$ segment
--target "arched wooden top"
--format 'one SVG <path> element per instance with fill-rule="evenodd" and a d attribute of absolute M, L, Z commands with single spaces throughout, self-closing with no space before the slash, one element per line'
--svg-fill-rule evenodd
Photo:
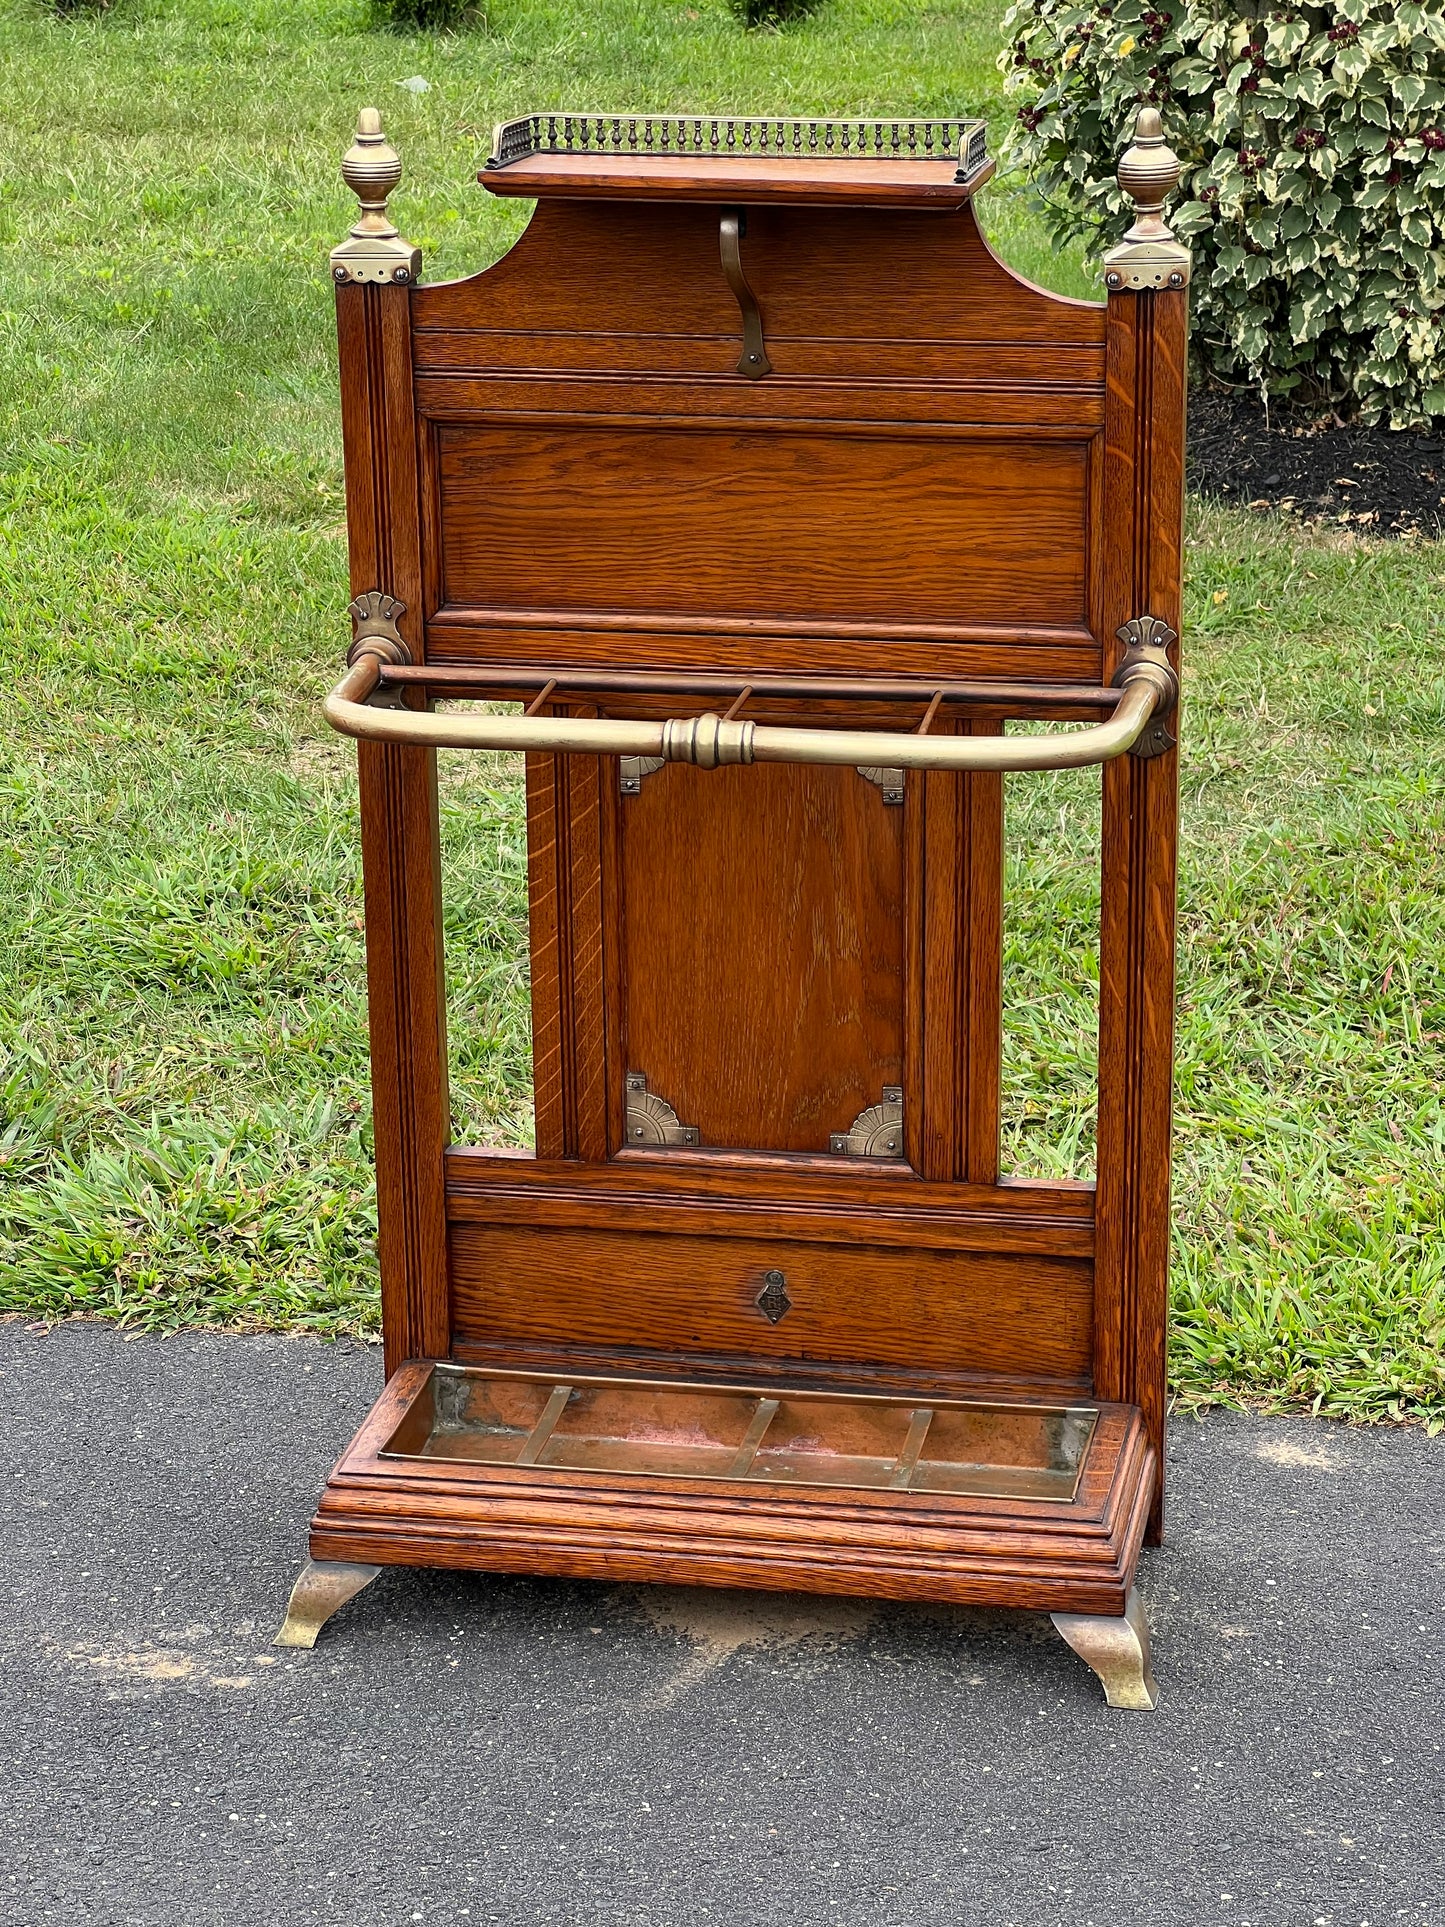
<path fill-rule="evenodd" d="M 946 213 L 867 208 L 747 207 L 743 254 L 747 275 L 763 311 L 770 355 L 779 374 L 834 372 L 841 357 L 860 374 L 960 379 L 975 372 L 973 349 L 985 351 L 977 370 L 1101 387 L 1105 306 L 1054 296 L 1018 278 L 993 255 L 967 205 Z M 677 343 L 711 337 L 729 345 L 738 333 L 738 311 L 719 259 L 719 223 L 727 204 L 543 200 L 516 245 L 491 268 L 460 281 L 415 290 L 412 326 L 424 334 L 508 334 L 612 336 L 618 343 L 619 366 L 649 364 L 621 341 L 651 342 L 652 368 L 677 365 Z M 456 364 L 457 349 L 422 339 L 417 365 Z M 726 349 L 713 365 L 731 374 Z M 708 363 L 693 356 L 687 364 L 701 374 Z"/>

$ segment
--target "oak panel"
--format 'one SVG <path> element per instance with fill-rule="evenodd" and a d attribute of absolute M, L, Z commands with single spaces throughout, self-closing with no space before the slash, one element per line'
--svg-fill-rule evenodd
<path fill-rule="evenodd" d="M 460 1220 L 570 1223 L 604 1226 L 622 1219 L 663 1229 L 744 1230 L 748 1236 L 792 1235 L 841 1242 L 920 1243 L 951 1248 L 1089 1257 L 1094 1251 L 1094 1187 L 1089 1183 L 1006 1178 L 996 1185 L 922 1182 L 907 1167 L 801 1156 L 755 1158 L 703 1150 L 627 1154 L 606 1164 L 578 1164 L 517 1151 L 453 1147 L 445 1157 L 449 1217 Z"/>
<path fill-rule="evenodd" d="M 1084 624 L 1021 629 L 1001 622 L 947 625 L 787 623 L 698 617 L 688 622 L 561 612 L 462 609 L 440 611 L 427 625 L 427 661 L 442 666 L 503 662 L 592 669 L 609 665 L 622 670 L 681 667 L 740 673 L 740 687 L 753 674 L 807 674 L 851 676 L 1023 679 L 1056 682 L 1092 682 L 1101 679 L 1102 647 Z"/>
<path fill-rule="evenodd" d="M 447 1290 L 442 1157 L 450 1131 L 444 1001 L 435 752 L 417 746 L 361 744 L 358 757 L 378 1219 L 378 1247 L 385 1353 L 388 1369 L 416 1351 L 434 1352 L 447 1342 Z M 416 657 L 424 660 L 420 486 L 411 383 L 410 306 L 406 289 L 351 285 L 336 289 L 351 588 L 354 595 L 378 588 L 403 601 L 402 632 Z"/>
<path fill-rule="evenodd" d="M 1023 430 L 1030 441 L 1088 438 L 1103 428 L 1103 394 L 1094 384 L 1005 382 L 982 370 L 924 384 L 912 366 L 908 377 L 868 380 L 865 349 L 821 344 L 805 358 L 796 347 L 797 372 L 775 371 L 762 394 L 743 392 L 739 383 L 677 350 L 678 370 L 667 374 L 629 369 L 620 346 L 608 341 L 604 365 L 575 374 L 550 364 L 551 336 L 539 366 L 418 377 L 416 394 L 420 412 L 438 423 L 465 421 L 484 415 L 502 415 L 543 425 L 586 418 L 633 418 L 671 424 L 739 422 L 778 427 L 810 423 L 840 424 L 859 437 L 887 437 L 903 426 L 919 436 Z M 940 346 L 919 359 L 952 360 L 951 352 Z M 735 346 L 722 342 L 711 359 Z"/>
<path fill-rule="evenodd" d="M 1139 1406 L 1161 1467 L 1159 1493 L 1148 1531 L 1153 1542 L 1162 1535 L 1166 1410 L 1178 797 L 1178 751 L 1148 759 L 1120 758 L 1103 771 L 1098 1158 L 1097 1162 L 1101 1319 L 1097 1371 L 1109 1394 Z M 1105 623 L 1146 611 L 1179 628 L 1181 619 L 1185 417 L 1187 370 L 1187 295 L 1168 291 L 1155 295 L 1119 294 L 1109 304 L 1109 424 L 1105 440 Z"/>
<path fill-rule="evenodd" d="M 845 433 L 582 424 L 552 429 L 481 423 L 439 429 L 445 597 L 451 605 L 534 608 L 540 583 L 555 610 L 948 621 L 962 614 L 1019 624 L 1083 622 L 1085 614 L 1085 444 L 855 438 Z M 1054 558 L 1048 572 L 1035 566 L 1041 543 Z"/>
<path fill-rule="evenodd" d="M 641 793 L 621 802 L 623 1049 L 627 1070 L 640 1071 L 707 1145 L 827 1152 L 831 1132 L 848 1130 L 858 1113 L 903 1079 L 903 812 L 852 769 L 774 765 L 706 772 L 671 764 L 643 780 Z"/>
<path fill-rule="evenodd" d="M 711 395 L 715 407 L 751 407 L 751 412 L 799 412 L 806 399 L 820 415 L 836 396 L 849 404 L 832 412 L 928 419 L 970 419 L 963 412 L 975 398 L 1024 421 L 1037 409 L 1044 419 L 1103 419 L 1103 347 L 1059 347 L 978 341 L 912 340 L 895 371 L 880 375 L 878 341 L 799 335 L 770 339 L 769 354 L 778 354 L 766 393 L 747 401 L 725 359 L 730 347 L 736 356 L 736 325 L 713 333 L 641 335 L 605 330 L 475 328 L 421 331 L 416 338 L 417 397 L 423 413 L 454 408 L 451 396 L 476 394 L 483 383 L 534 377 L 627 374 L 641 392 L 663 393 L 676 376 L 688 376 L 691 393 Z M 839 382 L 849 383 L 851 393 L 838 397 Z"/>
<path fill-rule="evenodd" d="M 717 203 L 720 197 L 756 208 L 773 204 L 820 205 L 874 203 L 895 207 L 953 210 L 963 205 L 995 172 L 992 160 L 986 163 L 963 184 L 955 180 L 956 164 L 950 159 L 909 160 L 852 156 L 841 167 L 836 160 L 790 155 L 679 155 L 623 151 L 613 156 L 591 151 L 579 154 L 536 153 L 479 174 L 479 181 L 494 195 L 529 198 L 556 195 L 587 199 Z"/>

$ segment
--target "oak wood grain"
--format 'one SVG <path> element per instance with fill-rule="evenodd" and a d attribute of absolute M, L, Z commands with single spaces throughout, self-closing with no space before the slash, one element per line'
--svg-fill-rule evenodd
<path fill-rule="evenodd" d="M 1037 345 L 1046 358 L 1078 354 L 1081 384 L 1100 381 L 1106 316 L 1103 304 L 1059 297 L 1023 282 L 994 257 L 969 209 L 948 217 L 890 212 L 750 210 L 743 262 L 763 310 L 768 343 L 802 339 L 873 344 L 877 351 L 869 372 L 887 380 L 909 372 L 894 350 L 901 343 L 973 344 L 982 349 Z M 483 273 L 449 283 L 418 286 L 413 295 L 414 325 L 419 335 L 512 331 L 528 334 L 608 333 L 647 340 L 697 334 L 732 344 L 738 331 L 738 310 L 721 268 L 718 223 L 723 207 L 650 206 L 544 201 L 508 254 Z M 766 387 L 734 377 L 766 409 Z"/>
<path fill-rule="evenodd" d="M 591 757 L 529 756 L 527 760 L 528 860 L 536 1147 L 540 1157 L 602 1159 L 608 1155 L 608 1086 L 603 972 L 602 784 L 615 774 L 615 763 Z M 547 713 L 596 714 L 596 705 L 548 703 Z"/>
<path fill-rule="evenodd" d="M 945 622 L 968 618 L 1027 625 L 1084 624 L 1086 614 L 1085 445 L 1079 441 L 853 437 L 845 430 L 575 422 L 555 427 L 491 421 L 439 429 L 444 607 L 530 610 L 542 585 L 547 606 L 562 613 L 644 615 L 677 623 L 703 613 L 749 619 Z M 1047 572 L 1034 567 L 1040 546 L 1052 557 Z"/>
<path fill-rule="evenodd" d="M 640 1071 L 707 1145 L 828 1152 L 830 1133 L 843 1132 L 903 1076 L 903 813 L 853 770 L 779 765 L 708 772 L 672 765 L 655 773 L 621 807 L 621 1045 L 628 1070 Z"/>
<path fill-rule="evenodd" d="M 1091 1184 L 1008 1179 L 996 1185 L 921 1182 L 908 1167 L 887 1162 L 844 1163 L 833 1157 L 748 1158 L 704 1151 L 625 1156 L 606 1164 L 583 1164 L 513 1153 L 453 1147 L 446 1157 L 448 1214 L 454 1220 L 526 1222 L 543 1213 L 577 1213 L 553 1221 L 599 1224 L 649 1221 L 649 1214 L 670 1212 L 705 1231 L 745 1227 L 748 1236 L 795 1235 L 847 1243 L 865 1235 L 902 1246 L 919 1239 L 955 1248 L 1091 1257 L 1094 1247 L 1094 1192 Z"/>
<path fill-rule="evenodd" d="M 693 1350 L 745 1361 L 759 1359 L 916 1365 L 920 1370 L 1034 1375 L 1078 1382 L 1088 1374 L 1092 1349 L 1092 1267 L 1088 1261 L 885 1245 L 815 1245 L 782 1238 L 751 1243 L 736 1231 L 726 1238 L 626 1229 L 560 1229 L 536 1220 L 526 1225 L 454 1223 L 450 1243 L 453 1330 L 457 1339 L 582 1344 L 621 1350 L 634 1345 L 684 1358 Z M 755 1303 L 771 1270 L 782 1271 L 793 1307 L 774 1325 Z"/>
<path fill-rule="evenodd" d="M 702 612 L 751 619 L 991 620 L 1024 626 L 1085 621 L 1085 444 L 849 435 L 845 430 L 659 426 L 640 421 L 544 427 L 491 420 L 438 430 L 445 606 L 531 609 L 541 584 L 550 609 L 685 619 Z M 1053 567 L 1037 570 L 1037 544 L 1049 547 Z"/>
<path fill-rule="evenodd" d="M 813 673 L 848 676 L 1024 679 L 1063 683 L 1096 680 L 1102 672 L 1102 645 L 1086 625 L 1048 629 L 979 623 L 943 625 L 808 623 L 700 617 L 686 624 L 673 619 L 533 609 L 465 608 L 440 610 L 427 624 L 427 660 L 440 666 L 498 662 L 547 664 L 550 672 L 569 665 L 591 670 L 610 664 L 622 670 L 666 668 L 737 672 L 745 683 L 753 673 Z"/>
<path fill-rule="evenodd" d="M 692 1350 L 682 1355 L 674 1348 L 639 1342 L 620 1347 L 568 1337 L 564 1340 L 456 1336 L 450 1353 L 454 1361 L 485 1368 L 544 1372 L 562 1380 L 579 1374 L 736 1382 L 740 1375 L 780 1396 L 805 1390 L 896 1395 L 922 1402 L 938 1399 L 1034 1404 L 1085 1403 L 1093 1397 L 1092 1379 L 1086 1374 L 1070 1376 L 970 1369 L 952 1364 L 924 1367 L 916 1359 L 905 1365 L 818 1357 L 807 1359 Z"/>
<path fill-rule="evenodd" d="M 918 1014 L 918 1067 L 919 1171 L 928 1178 L 993 1185 L 999 1176 L 1003 863 L 1003 778 L 994 772 L 963 775 L 929 771 L 915 787 L 921 801 L 921 886 L 923 901 L 917 987 L 910 995 Z M 960 721 L 953 726 L 961 732 L 996 733 L 997 724 Z"/>
<path fill-rule="evenodd" d="M 953 210 L 964 205 L 995 171 L 988 161 L 964 184 L 956 181 L 956 161 L 851 158 L 845 162 L 788 155 L 748 156 L 728 154 L 700 156 L 625 153 L 613 156 L 591 152 L 573 155 L 544 153 L 527 156 L 498 169 L 484 168 L 477 177 L 490 193 L 510 197 L 656 201 L 669 205 L 698 201 L 715 205 L 720 198 L 759 207 L 779 204 L 815 207 L 832 205 Z"/>
<path fill-rule="evenodd" d="M 821 417 L 831 410 L 844 418 L 959 421 L 991 420 L 1100 427 L 1103 414 L 1104 345 L 1075 346 L 979 339 L 911 339 L 893 371 L 880 372 L 877 338 L 802 334 L 772 337 L 785 364 L 774 369 L 767 394 L 747 404 L 725 359 L 736 343 L 736 312 L 719 307 L 713 329 L 669 332 L 673 311 L 653 317 L 658 330 L 641 336 L 608 328 L 605 314 L 571 328 L 419 327 L 415 335 L 416 391 L 421 413 L 456 415 L 465 399 L 490 397 L 504 407 L 509 385 L 528 386 L 539 376 L 630 375 L 639 395 L 661 398 L 675 391 L 675 377 L 688 376 L 688 405 L 706 413 L 794 415 L 810 408 Z M 434 291 L 418 289 L 418 304 Z"/>
<path fill-rule="evenodd" d="M 448 1343 L 448 1289 L 442 1158 L 449 1134 L 435 752 L 413 747 L 363 743 L 358 754 L 383 1332 L 387 1368 L 416 1353 L 438 1354 Z M 401 631 L 417 659 L 424 658 L 419 482 L 411 378 L 410 308 L 407 290 L 349 285 L 336 289 L 352 592 L 381 588 L 406 604 Z"/>
<path fill-rule="evenodd" d="M 753 427 L 776 434 L 801 433 L 809 424 L 846 425 L 848 434 L 862 442 L 955 443 L 998 441 L 1044 445 L 1087 441 L 1102 428 L 1103 410 L 1099 384 L 1084 389 L 1072 382 L 1005 383 L 996 378 L 954 376 L 923 385 L 915 377 L 868 380 L 866 351 L 861 344 L 847 352 L 827 344 L 816 356 L 820 372 L 774 373 L 761 394 L 747 397 L 725 373 L 682 369 L 668 376 L 599 366 L 575 375 L 549 367 L 418 376 L 417 398 L 425 418 L 442 426 L 468 423 L 483 414 L 544 427 L 595 420 L 598 425 L 635 423 L 684 428 Z M 735 343 L 718 344 L 728 354 Z"/>
<path fill-rule="evenodd" d="M 1103 781 L 1098 1155 L 1097 1165 L 1099 1325 L 1094 1373 L 1103 1395 L 1139 1406 L 1158 1460 L 1160 1485 L 1149 1527 L 1151 1540 L 1162 1536 L 1166 1401 L 1178 755 L 1172 751 L 1148 760 L 1126 757 L 1105 767 Z M 1187 349 L 1186 294 L 1112 296 L 1109 304 L 1105 586 L 1108 626 L 1148 612 L 1179 628 L 1181 609 L 1184 423 Z"/>

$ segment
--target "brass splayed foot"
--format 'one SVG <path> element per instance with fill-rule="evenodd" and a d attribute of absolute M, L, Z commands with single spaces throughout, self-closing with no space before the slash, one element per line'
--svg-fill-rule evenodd
<path fill-rule="evenodd" d="M 1129 1590 L 1123 1617 L 1059 1612 L 1051 1615 L 1055 1628 L 1071 1648 L 1085 1661 L 1103 1683 L 1108 1705 L 1139 1710 L 1152 1710 L 1157 1703 L 1157 1689 L 1152 1673 L 1148 1623 L 1136 1590 Z"/>
<path fill-rule="evenodd" d="M 293 1586 L 284 1623 L 273 1640 L 274 1645 L 313 1648 L 322 1627 L 332 1615 L 364 1589 L 382 1570 L 378 1565 L 308 1561 Z"/>

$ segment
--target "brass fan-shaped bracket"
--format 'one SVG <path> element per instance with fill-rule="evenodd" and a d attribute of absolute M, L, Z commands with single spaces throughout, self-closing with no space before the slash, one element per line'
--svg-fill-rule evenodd
<path fill-rule="evenodd" d="M 644 779 L 665 766 L 666 758 L 635 755 L 624 755 L 619 758 L 619 789 L 623 796 L 640 795 Z"/>
<path fill-rule="evenodd" d="M 382 591 L 374 590 L 363 593 L 350 603 L 348 610 L 354 625 L 354 638 L 347 655 L 348 665 L 354 665 L 361 656 L 370 654 L 391 665 L 409 665 L 412 660 L 410 649 L 399 632 L 398 621 L 406 612 L 406 603 Z"/>
<path fill-rule="evenodd" d="M 700 1141 L 699 1128 L 683 1124 L 672 1106 L 659 1096 L 649 1091 L 645 1074 L 633 1072 L 626 1075 L 626 1103 L 625 1124 L 627 1145 L 636 1148 L 655 1148 L 673 1146 L 697 1146 Z"/>
<path fill-rule="evenodd" d="M 864 1108 L 847 1131 L 830 1135 L 829 1149 L 831 1154 L 859 1158 L 901 1158 L 903 1154 L 903 1092 L 901 1086 L 884 1086 L 882 1094 L 882 1103 Z"/>
<path fill-rule="evenodd" d="M 857 774 L 878 788 L 886 805 L 901 805 L 904 800 L 904 772 L 900 767 L 869 765 L 861 765 L 857 767 Z"/>

